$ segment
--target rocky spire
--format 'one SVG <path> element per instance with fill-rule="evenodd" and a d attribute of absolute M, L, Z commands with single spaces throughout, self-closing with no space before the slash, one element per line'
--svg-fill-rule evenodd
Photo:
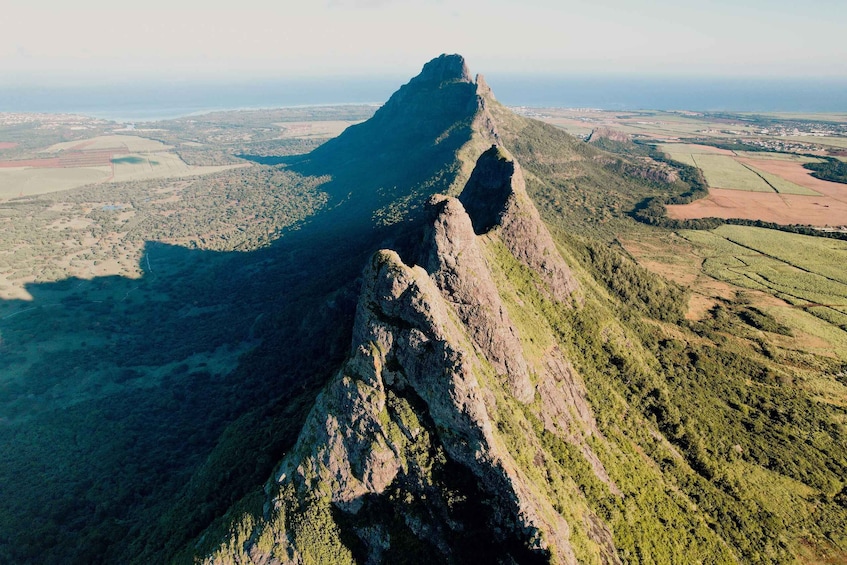
<path fill-rule="evenodd" d="M 483 234 L 497 228 L 503 242 L 516 258 L 528 267 L 541 275 L 551 296 L 558 301 L 566 301 L 578 286 L 528 195 L 521 167 L 504 148 L 494 145 L 480 156 L 468 182 L 459 198 L 470 216 L 476 234 Z"/>

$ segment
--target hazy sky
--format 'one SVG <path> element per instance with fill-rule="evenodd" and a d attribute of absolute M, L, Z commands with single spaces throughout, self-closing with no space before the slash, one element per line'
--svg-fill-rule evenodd
<path fill-rule="evenodd" d="M 71 0 L 3 0 L 0 15 L 0 83 L 88 79 L 118 81 L 140 76 L 219 79 L 344 74 L 413 76 L 425 61 L 443 52 L 461 52 L 474 72 L 589 73 L 608 74 L 806 76 L 847 77 L 847 0 L 532 0 L 325 0 L 293 2 L 288 0 Z"/>

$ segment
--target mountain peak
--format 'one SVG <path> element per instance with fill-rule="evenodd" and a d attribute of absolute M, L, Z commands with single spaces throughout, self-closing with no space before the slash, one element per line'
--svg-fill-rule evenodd
<path fill-rule="evenodd" d="M 412 80 L 415 82 L 430 82 L 438 84 L 446 82 L 461 82 L 474 83 L 464 58 L 458 54 L 443 54 L 438 57 L 433 59 L 425 64 L 420 74 Z"/>

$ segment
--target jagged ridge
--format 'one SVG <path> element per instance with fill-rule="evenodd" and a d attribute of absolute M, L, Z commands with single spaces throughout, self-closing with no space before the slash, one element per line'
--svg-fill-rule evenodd
<path fill-rule="evenodd" d="M 481 215 L 469 215 L 458 198 L 434 196 L 428 204 L 430 223 L 424 234 L 416 267 L 408 267 L 394 251 L 377 251 L 364 272 L 349 361 L 319 397 L 296 444 L 270 485 L 264 523 L 256 527 L 244 551 L 255 563 L 270 560 L 294 562 L 316 558 L 322 548 L 333 548 L 343 560 L 355 558 L 380 563 L 393 551 L 392 534 L 401 529 L 442 559 L 461 561 L 461 532 L 483 528 L 496 555 L 522 562 L 540 561 L 576 562 L 570 543 L 571 528 L 506 447 L 508 440 L 499 430 L 507 403 L 540 403 L 540 416 L 546 429 L 579 446 L 600 479 L 616 489 L 582 437 L 598 433 L 580 381 L 556 347 L 540 360 L 529 361 L 492 276 L 486 245 L 498 243 L 517 250 L 513 258 L 529 268 L 541 269 L 545 292 L 555 299 L 568 299 L 576 285 L 520 182 L 520 168 L 501 148 L 492 148 L 481 156 L 462 197 Z M 446 464 L 465 474 L 489 510 L 469 519 L 459 517 L 445 501 L 450 492 L 437 478 Z M 399 495 L 431 501 L 426 512 L 392 515 L 393 522 L 357 518 L 376 506 L 393 508 Z M 609 563 L 617 561 L 609 530 L 594 516 L 591 538 Z M 296 518 L 300 515 L 316 516 L 324 525 L 319 532 Z M 536 243 L 525 250 L 517 245 L 524 233 L 531 233 Z M 476 235 L 472 226 L 486 223 L 486 236 Z M 227 552 L 221 551 L 209 560 L 225 563 Z M 496 208 L 496 223 L 489 222 Z"/>

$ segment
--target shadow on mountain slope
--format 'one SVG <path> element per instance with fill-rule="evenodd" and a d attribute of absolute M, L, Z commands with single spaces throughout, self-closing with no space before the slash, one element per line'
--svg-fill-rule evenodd
<path fill-rule="evenodd" d="M 368 256 L 386 240 L 399 248 L 410 214 L 429 194 L 447 191 L 458 175 L 457 151 L 469 140 L 477 102 L 475 87 L 459 57 L 433 66 L 398 91 L 371 121 L 355 126 L 289 167 L 302 175 L 331 175 L 328 204 L 268 248 L 247 253 L 202 251 L 148 241 L 141 257 L 142 278 L 114 276 L 26 285 L 33 300 L 0 302 L 0 499 L 0 562 L 163 562 L 232 504 L 261 483 L 294 440 L 316 393 L 348 351 L 359 273 Z"/>
<path fill-rule="evenodd" d="M 142 257 L 143 276 L 137 280 L 116 276 L 26 285 L 32 302 L 8 301 L 0 305 L 2 345 L 0 395 L 0 496 L 5 501 L 0 515 L 0 562 L 112 562 L 151 525 L 164 527 L 157 544 L 220 512 L 250 484 L 251 469 L 236 480 L 209 480 L 208 485 L 189 482 L 215 447 L 228 453 L 234 446 L 219 444 L 224 427 L 253 410 L 261 411 L 271 427 L 276 406 L 297 430 L 296 415 L 284 412 L 300 396 L 310 397 L 333 365 L 343 357 L 353 308 L 352 287 L 360 260 L 348 246 L 344 255 L 328 260 L 324 239 L 309 247 L 300 237 L 268 249 L 250 253 L 217 253 L 148 242 Z M 238 464 L 254 466 L 258 482 L 295 436 L 277 432 L 269 439 L 242 437 L 244 461 L 227 461 L 233 468 L 204 469 L 207 475 L 239 473 Z M 193 502 L 169 513 L 186 496 Z M 132 545 L 131 556 L 144 553 Z M 174 523 L 159 523 L 168 514 Z"/>

